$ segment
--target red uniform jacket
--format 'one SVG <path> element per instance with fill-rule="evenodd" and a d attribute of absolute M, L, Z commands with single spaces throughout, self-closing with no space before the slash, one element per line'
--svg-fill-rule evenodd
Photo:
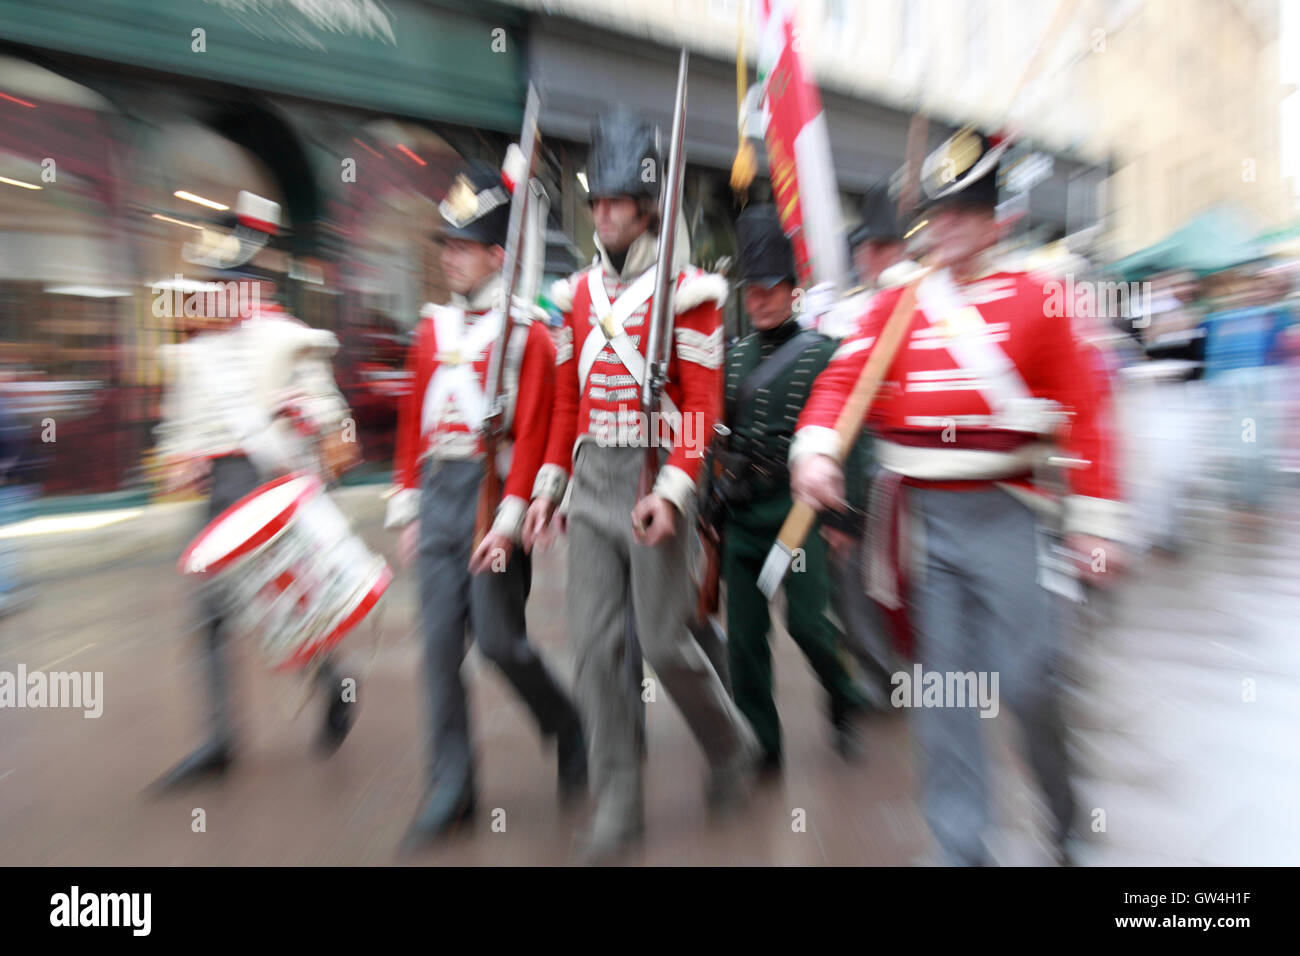
<path fill-rule="evenodd" d="M 566 313 L 558 350 L 555 412 L 544 464 L 532 493 L 558 502 L 563 496 L 577 444 L 588 439 L 612 445 L 634 434 L 640 423 L 640 385 L 594 322 L 599 310 L 593 306 L 589 277 L 594 271 L 616 314 L 620 314 L 619 297 L 640 279 L 622 280 L 596 265 L 556 285 L 551 296 Z M 679 272 L 674 300 L 675 322 L 660 440 L 673 445 L 653 490 L 684 512 L 692 499 L 704 452 L 720 411 L 722 388 L 723 332 L 720 311 L 728 290 L 724 278 L 691 268 Z M 627 338 L 644 360 L 653 296 L 648 296 L 622 320 Z M 589 364 L 585 382 L 580 379 L 585 349 Z M 678 425 L 674 439 L 670 422 Z"/>
<path fill-rule="evenodd" d="M 958 298 L 928 293 L 925 281 L 918 288 L 917 307 L 899 352 L 884 378 L 868 419 L 878 436 L 874 449 L 882 466 L 908 483 L 952 488 L 985 487 L 993 480 L 1029 501 L 1043 497 L 1033 485 L 1031 469 L 1054 439 L 1079 466 L 1067 470 L 1070 494 L 1065 501 L 1065 530 L 1123 540 L 1122 507 L 1116 478 L 1109 384 L 1093 349 L 1076 340 L 1069 316 L 1056 314 L 1047 280 L 1024 273 L 996 272 L 951 289 Z M 879 293 L 854 336 L 847 338 L 816 382 L 801 416 L 790 455 L 791 462 L 811 452 L 840 457 L 832 428 L 903 289 Z M 937 304 L 954 301 L 976 307 L 977 315 L 958 308 L 940 316 Z"/>
<path fill-rule="evenodd" d="M 499 321 L 494 312 L 461 310 L 451 306 L 424 306 L 407 362 L 413 386 L 399 408 L 393 476 L 398 489 L 389 503 L 387 526 L 406 524 L 417 515 L 421 465 L 426 456 L 446 460 L 479 460 L 484 452 L 477 431 L 489 401 L 486 391 L 489 360 L 499 338 Z M 555 385 L 555 348 L 544 325 L 516 312 L 516 325 L 509 342 L 502 382 L 506 393 L 506 441 L 499 449 L 498 460 L 503 479 L 503 496 L 492 529 L 518 540 L 529 496 L 545 452 Z"/>

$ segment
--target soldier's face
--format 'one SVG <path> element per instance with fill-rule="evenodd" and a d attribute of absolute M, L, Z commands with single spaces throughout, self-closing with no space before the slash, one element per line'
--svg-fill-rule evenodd
<path fill-rule="evenodd" d="M 468 295 L 486 279 L 502 268 L 504 252 L 500 247 L 463 239 L 446 239 L 442 245 L 441 262 L 446 282 L 451 291 L 462 296 Z"/>
<path fill-rule="evenodd" d="M 591 206 L 597 234 L 605 250 L 615 255 L 624 252 L 636 238 L 648 229 L 649 216 L 644 214 L 636 200 L 629 197 L 596 198 Z"/>
<path fill-rule="evenodd" d="M 793 286 L 789 281 L 782 281 L 770 289 L 765 289 L 760 285 L 751 283 L 745 286 L 744 295 L 745 308 L 753 327 L 760 331 L 774 328 L 780 325 L 791 315 L 793 307 Z"/>
<path fill-rule="evenodd" d="M 931 255 L 939 267 L 961 268 L 972 264 L 978 255 L 995 243 L 997 239 L 997 229 L 994 210 L 984 207 L 946 206 L 931 211 L 929 226 L 931 247 Z"/>
<path fill-rule="evenodd" d="M 875 283 L 882 272 L 902 259 L 905 247 L 903 243 L 877 240 L 865 240 L 854 247 L 853 254 L 855 270 L 864 283 Z"/>

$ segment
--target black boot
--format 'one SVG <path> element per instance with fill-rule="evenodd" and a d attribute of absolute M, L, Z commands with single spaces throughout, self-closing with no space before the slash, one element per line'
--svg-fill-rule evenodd
<path fill-rule="evenodd" d="M 565 729 L 560 731 L 556 736 L 557 751 L 558 789 L 561 805 L 569 805 L 578 800 L 585 794 L 588 782 L 588 770 L 585 740 L 579 720 L 575 715 Z"/>
<path fill-rule="evenodd" d="M 759 782 L 764 784 L 777 782 L 783 776 L 783 758 L 779 752 L 765 752 L 759 764 L 758 771 Z"/>
<path fill-rule="evenodd" d="M 850 763 L 857 763 L 863 761 L 866 752 L 865 743 L 860 727 L 860 723 L 864 715 L 864 710 L 857 707 L 839 709 L 832 718 L 834 748 L 842 759 Z"/>
<path fill-rule="evenodd" d="M 341 675 L 330 659 L 321 666 L 319 681 L 326 700 L 325 716 L 317 744 L 319 750 L 326 755 L 334 753 L 341 745 L 352 727 L 355 702 L 343 700 Z"/>
<path fill-rule="evenodd" d="M 453 835 L 461 826 L 472 821 L 475 814 L 475 799 L 472 787 L 458 792 L 453 787 L 435 787 L 429 795 L 424 806 L 407 831 L 399 852 L 406 854 Z"/>
<path fill-rule="evenodd" d="M 210 739 L 199 747 L 153 783 L 150 789 L 156 793 L 170 792 L 221 776 L 227 770 L 233 759 L 232 750 L 228 742 L 218 739 Z"/>

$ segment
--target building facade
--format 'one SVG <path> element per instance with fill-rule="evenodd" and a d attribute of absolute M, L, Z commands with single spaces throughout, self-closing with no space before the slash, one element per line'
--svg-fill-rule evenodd
<path fill-rule="evenodd" d="M 1057 4 L 1048 0 L 797 0 L 802 49 L 823 89 L 841 186 L 856 190 L 855 178 L 872 178 L 902 162 L 905 120 L 917 108 L 931 118 L 931 140 L 968 121 L 993 128 L 1012 120 L 1035 148 L 1054 159 L 1051 175 L 1031 191 L 1035 219 L 1071 233 L 1100 223 L 1093 252 L 1115 259 L 1159 240 L 1202 210 L 1220 203 L 1240 207 L 1259 230 L 1286 226 L 1292 218 L 1292 188 L 1280 170 L 1279 10 L 1276 0 L 1076 0 L 1063 22 L 1054 23 Z M 705 58 L 734 65 L 740 19 L 748 0 L 519 0 L 519 5 L 534 12 L 570 18 L 631 38 L 643 47 L 684 47 Z M 709 104 L 726 135 L 735 95 Z M 1032 81 L 1017 89 L 1026 67 L 1040 48 L 1042 61 Z M 878 115 L 883 121 L 842 134 L 837 127 Z M 744 38 L 752 71 L 756 41 L 749 27 Z"/>
<path fill-rule="evenodd" d="M 40 4 L 0 0 L 0 360 L 18 380 L 7 387 L 32 425 L 34 476 L 46 494 L 118 491 L 152 484 L 150 453 L 163 385 L 157 347 L 185 336 L 193 318 L 165 307 L 213 278 L 183 254 L 219 207 L 232 207 L 241 189 L 279 202 L 283 228 L 258 261 L 277 273 L 285 305 L 307 323 L 334 331 L 342 342 L 336 372 L 354 413 L 367 460 L 380 467 L 391 453 L 391 429 L 406 337 L 423 300 L 444 298 L 434 250 L 438 203 L 464 157 L 500 157 L 522 118 L 525 15 L 502 5 L 358 0 L 53 0 Z"/>

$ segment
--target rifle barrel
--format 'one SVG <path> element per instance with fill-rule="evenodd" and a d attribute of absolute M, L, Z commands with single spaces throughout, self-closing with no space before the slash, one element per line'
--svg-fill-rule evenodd
<path fill-rule="evenodd" d="M 660 393 L 665 381 L 671 344 L 672 301 L 676 278 L 672 266 L 681 189 L 684 148 L 683 140 L 686 104 L 688 53 L 683 48 L 680 53 L 671 143 L 661 203 L 660 230 L 657 249 L 656 278 L 647 352 L 647 373 L 642 388 L 642 406 L 647 417 L 658 410 Z"/>

